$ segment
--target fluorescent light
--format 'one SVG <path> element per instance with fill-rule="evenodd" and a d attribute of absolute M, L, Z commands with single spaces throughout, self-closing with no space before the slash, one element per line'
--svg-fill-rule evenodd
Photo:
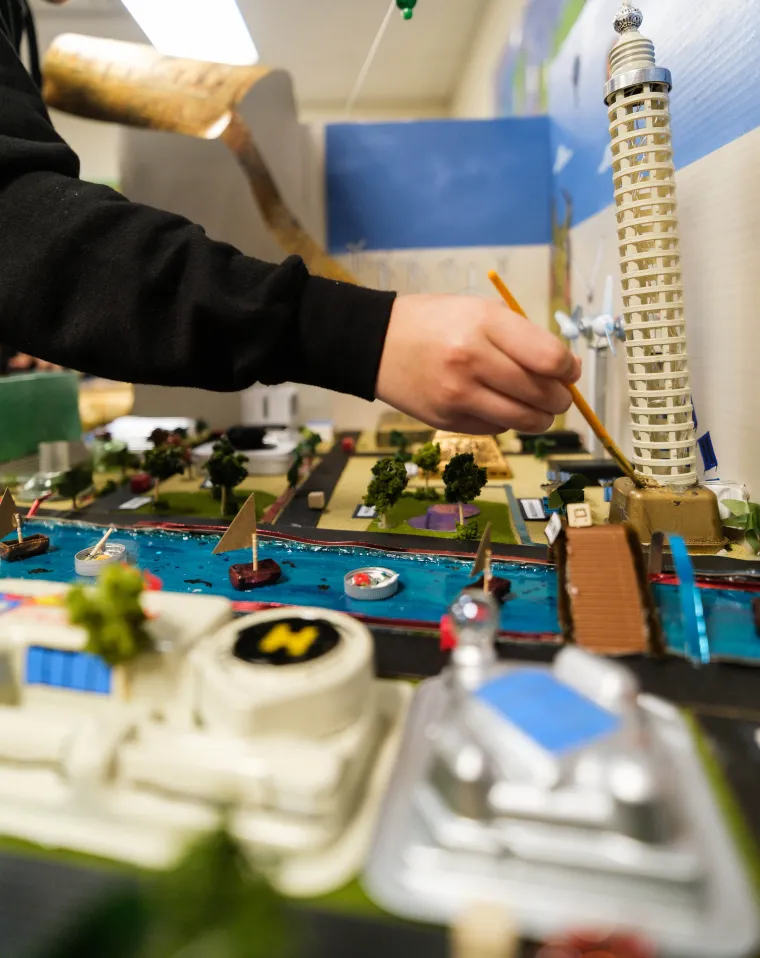
<path fill-rule="evenodd" d="M 236 0 L 121 0 L 154 47 L 164 55 L 235 65 L 252 65 L 258 62 L 258 53 Z"/>

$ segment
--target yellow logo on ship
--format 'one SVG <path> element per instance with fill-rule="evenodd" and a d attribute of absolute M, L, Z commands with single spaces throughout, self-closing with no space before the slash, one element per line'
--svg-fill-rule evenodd
<path fill-rule="evenodd" d="M 294 658 L 301 657 L 307 653 L 319 636 L 319 629 L 314 626 L 307 626 L 295 632 L 287 623 L 281 623 L 276 626 L 265 636 L 260 645 L 260 650 L 267 654 L 273 654 L 283 649 L 287 652 L 288 656 Z"/>

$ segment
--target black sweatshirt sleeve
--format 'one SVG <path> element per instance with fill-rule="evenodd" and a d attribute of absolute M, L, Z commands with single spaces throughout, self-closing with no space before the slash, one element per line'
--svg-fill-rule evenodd
<path fill-rule="evenodd" d="M 182 218 L 130 202 L 112 189 L 79 181 L 79 160 L 55 133 L 39 95 L 0 23 L 0 342 L 38 358 L 115 380 L 233 391 L 259 381 L 267 384 L 290 381 L 319 386 L 369 399 L 374 398 L 376 379 L 394 296 L 310 276 L 300 258 L 290 257 L 277 267 L 254 260 L 227 245 L 211 241 L 200 228 Z"/>

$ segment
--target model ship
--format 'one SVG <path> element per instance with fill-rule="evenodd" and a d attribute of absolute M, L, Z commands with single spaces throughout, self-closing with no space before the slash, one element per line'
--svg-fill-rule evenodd
<path fill-rule="evenodd" d="M 251 494 L 213 551 L 214 555 L 251 547 L 252 555 L 252 562 L 231 565 L 229 571 L 230 582 L 235 589 L 243 591 L 277 583 L 281 575 L 281 567 L 272 559 L 259 560 L 255 494 Z"/>
<path fill-rule="evenodd" d="M 107 567 L 124 561 L 126 557 L 126 545 L 107 541 L 116 529 L 112 526 L 103 536 L 99 542 L 93 547 L 82 550 L 75 555 L 75 571 L 78 576 L 97 576 Z"/>
<path fill-rule="evenodd" d="M 388 599 L 397 593 L 399 585 L 399 574 L 388 569 L 377 567 L 368 567 L 348 573 L 344 578 L 344 591 L 348 597 L 360 601 L 375 601 Z"/>
<path fill-rule="evenodd" d="M 7 488 L 0 502 L 0 538 L 3 539 L 15 530 L 17 534 L 17 541 L 0 541 L 0 559 L 10 562 L 26 559 L 41 555 L 48 551 L 50 543 L 48 536 L 37 534 L 25 538 L 23 532 L 23 521 L 10 492 Z"/>
<path fill-rule="evenodd" d="M 491 595 L 499 604 L 503 604 L 511 590 L 511 581 L 506 578 L 494 576 L 492 570 L 492 558 L 491 523 L 488 523 L 485 528 L 473 566 L 470 573 L 471 578 L 480 574 L 480 578 L 468 588 L 473 589 L 480 589 Z"/>

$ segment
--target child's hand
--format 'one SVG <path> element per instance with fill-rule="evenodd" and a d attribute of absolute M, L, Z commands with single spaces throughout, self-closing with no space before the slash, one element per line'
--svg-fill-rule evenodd
<path fill-rule="evenodd" d="M 523 432 L 540 433 L 550 428 L 555 416 L 566 412 L 572 403 L 568 385 L 577 381 L 581 371 L 580 362 L 555 336 L 509 311 L 499 300 L 463 296 L 413 295 L 398 297 L 394 306 L 378 375 L 376 397 L 434 427 L 469 434 L 497 434 L 513 428 Z"/>

